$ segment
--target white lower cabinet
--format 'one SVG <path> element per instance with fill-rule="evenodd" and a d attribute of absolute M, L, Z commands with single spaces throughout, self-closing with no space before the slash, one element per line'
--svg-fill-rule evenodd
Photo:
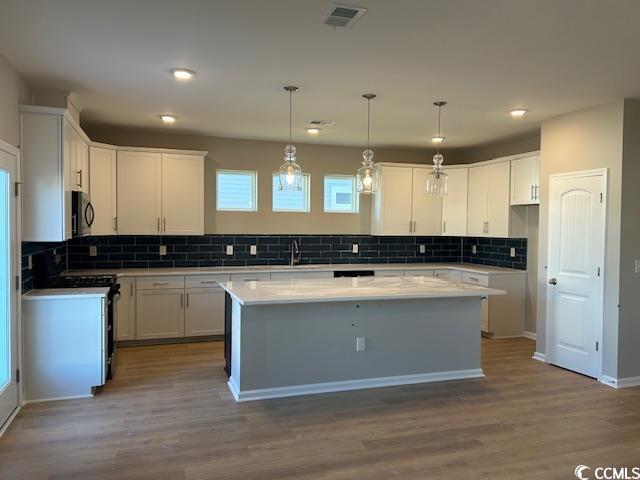
<path fill-rule="evenodd" d="M 225 297 L 225 293 L 223 289 L 219 287 L 214 287 L 210 288 L 195 288 L 186 290 L 186 296 L 184 320 L 184 333 L 185 337 L 213 335 L 222 335 L 224 331 Z"/>
<path fill-rule="evenodd" d="M 116 340 L 121 341 L 136 340 L 136 307 L 135 278 L 131 277 L 123 277 L 118 279 L 120 286 L 120 295 L 117 300 L 116 305 Z"/>
<path fill-rule="evenodd" d="M 137 321 L 137 340 L 168 338 L 184 337 L 184 300 L 185 294 L 184 289 L 169 289 L 155 290 L 138 290 L 136 299 L 137 303 L 136 313 Z"/>

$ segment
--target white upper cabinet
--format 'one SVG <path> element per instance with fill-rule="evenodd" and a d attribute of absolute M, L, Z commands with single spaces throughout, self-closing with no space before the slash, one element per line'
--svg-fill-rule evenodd
<path fill-rule="evenodd" d="M 168 235 L 204 235 L 204 157 L 197 155 L 162 153 L 162 233 Z"/>
<path fill-rule="evenodd" d="M 428 194 L 426 192 L 426 180 L 431 168 L 413 168 L 412 190 L 413 194 L 412 210 L 413 230 L 413 235 L 423 235 L 428 236 L 441 234 L 442 197 Z"/>
<path fill-rule="evenodd" d="M 465 236 L 467 233 L 467 205 L 468 183 L 468 168 L 450 168 L 446 170 L 448 174 L 447 185 L 448 193 L 442 198 L 442 234 L 452 236 Z"/>
<path fill-rule="evenodd" d="M 428 195 L 425 191 L 426 177 L 430 170 L 424 167 L 398 166 L 383 164 L 377 164 L 380 171 L 380 183 L 378 192 L 374 196 L 372 214 L 372 234 L 377 235 L 439 235 L 441 231 L 441 198 Z"/>
<path fill-rule="evenodd" d="M 509 233 L 510 205 L 510 162 L 500 162 L 469 168 L 468 186 L 468 211 L 467 234 L 471 236 L 502 237 L 508 237 Z"/>
<path fill-rule="evenodd" d="M 23 241 L 64 241 L 72 237 L 71 212 L 71 190 L 89 190 L 88 155 L 86 164 L 83 168 L 83 145 L 87 146 L 87 138 L 65 109 L 33 106 L 20 106 L 20 118 L 23 195 Z M 78 164 L 83 174 L 78 174 Z"/>
<path fill-rule="evenodd" d="M 117 203 L 118 221 L 117 228 L 118 234 L 131 234 L 154 235 L 161 234 L 161 153 L 142 151 L 123 151 L 117 151 Z"/>
<path fill-rule="evenodd" d="M 117 206 L 116 189 L 116 150 L 92 146 L 89 150 L 89 168 L 92 173 L 90 179 L 90 189 L 91 199 L 95 212 L 95 219 L 91 229 L 91 235 L 112 235 L 116 234 L 116 210 Z"/>
<path fill-rule="evenodd" d="M 511 160 L 511 205 L 516 205 L 539 204 L 539 154 L 534 154 Z"/>
<path fill-rule="evenodd" d="M 372 217 L 372 234 L 377 235 L 410 235 L 412 231 L 412 196 L 413 169 L 409 167 L 380 166 L 380 179 L 378 192 L 374 195 Z"/>

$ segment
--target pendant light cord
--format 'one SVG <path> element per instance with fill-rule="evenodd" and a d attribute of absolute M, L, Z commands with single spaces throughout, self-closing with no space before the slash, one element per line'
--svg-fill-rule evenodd
<path fill-rule="evenodd" d="M 438 137 L 441 137 L 441 111 L 442 105 L 438 105 Z M 440 143 L 438 143 L 437 146 L 437 152 L 439 155 L 440 151 Z"/>
<path fill-rule="evenodd" d="M 289 141 L 289 145 L 291 145 L 292 141 L 292 95 L 293 91 L 289 90 Z"/>
<path fill-rule="evenodd" d="M 367 149 L 370 149 L 370 103 L 371 99 L 369 97 L 367 100 L 368 123 L 367 132 Z"/>

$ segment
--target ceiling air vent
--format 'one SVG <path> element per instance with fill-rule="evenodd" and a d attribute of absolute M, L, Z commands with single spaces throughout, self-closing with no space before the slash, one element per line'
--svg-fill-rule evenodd
<path fill-rule="evenodd" d="M 333 4 L 323 19 L 323 24 L 335 27 L 350 27 L 368 10 L 365 8 Z"/>

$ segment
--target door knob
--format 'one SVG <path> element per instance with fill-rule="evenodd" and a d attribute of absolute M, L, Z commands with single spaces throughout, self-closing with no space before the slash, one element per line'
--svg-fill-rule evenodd
<path fill-rule="evenodd" d="M 558 284 L 557 283 L 557 279 L 556 278 L 553 278 L 549 279 L 549 284 L 554 285 Z"/>

